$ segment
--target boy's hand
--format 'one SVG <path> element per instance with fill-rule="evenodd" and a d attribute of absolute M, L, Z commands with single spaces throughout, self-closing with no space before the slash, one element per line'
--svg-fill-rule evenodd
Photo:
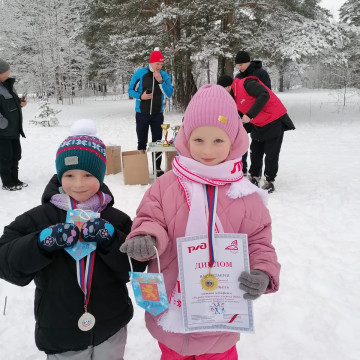
<path fill-rule="evenodd" d="M 136 258 L 150 258 L 156 253 L 155 249 L 156 241 L 154 237 L 150 235 L 139 235 L 141 236 L 136 236 L 124 242 L 120 247 L 120 252 L 127 253 L 129 257 Z"/>
<path fill-rule="evenodd" d="M 41 231 L 38 238 L 38 244 L 40 248 L 48 252 L 51 252 L 73 246 L 78 241 L 79 235 L 79 230 L 75 224 L 65 223 L 59 223 L 49 227 Z"/>
<path fill-rule="evenodd" d="M 97 242 L 97 247 L 101 252 L 106 253 L 110 251 L 113 246 L 115 238 L 114 237 L 114 228 L 112 224 L 105 220 L 101 218 L 97 218 L 88 221 L 83 224 L 81 231 L 81 236 L 84 241 L 89 242 Z"/>
<path fill-rule="evenodd" d="M 250 273 L 246 272 L 242 272 L 239 278 L 240 286 L 239 284 L 240 289 L 245 291 L 243 298 L 247 300 L 254 300 L 261 296 L 266 290 L 268 286 L 270 280 L 268 275 L 264 271 L 254 269 L 250 271 Z"/>

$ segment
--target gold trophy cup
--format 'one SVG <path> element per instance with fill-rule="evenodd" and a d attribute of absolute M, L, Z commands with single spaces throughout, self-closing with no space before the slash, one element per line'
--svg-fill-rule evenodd
<path fill-rule="evenodd" d="M 170 126 L 170 124 L 161 124 L 161 127 L 164 131 L 164 137 L 163 146 L 169 146 L 168 139 L 167 141 L 168 130 Z"/>

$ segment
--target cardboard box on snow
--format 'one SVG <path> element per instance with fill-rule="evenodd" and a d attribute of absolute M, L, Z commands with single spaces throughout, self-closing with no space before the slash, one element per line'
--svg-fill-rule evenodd
<path fill-rule="evenodd" d="M 126 151 L 122 153 L 123 172 L 124 180 L 124 185 L 134 185 L 138 184 L 145 185 L 149 183 L 149 174 L 147 153 L 143 150 L 136 150 L 134 151 Z"/>
<path fill-rule="evenodd" d="M 121 172 L 121 146 L 107 146 L 106 149 L 106 155 L 107 161 L 106 170 L 106 174 L 115 174 Z"/>

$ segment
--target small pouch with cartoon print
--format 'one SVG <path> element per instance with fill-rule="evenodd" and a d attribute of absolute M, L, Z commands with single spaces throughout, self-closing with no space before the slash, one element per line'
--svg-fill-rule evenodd
<path fill-rule="evenodd" d="M 132 286 L 136 302 L 138 305 L 150 313 L 155 316 L 163 312 L 167 309 L 169 305 L 166 292 L 163 275 L 160 271 L 160 262 L 158 252 L 155 246 L 158 264 L 158 273 L 151 273 L 133 272 L 133 268 L 130 256 L 129 259 L 131 271 L 129 273 Z"/>

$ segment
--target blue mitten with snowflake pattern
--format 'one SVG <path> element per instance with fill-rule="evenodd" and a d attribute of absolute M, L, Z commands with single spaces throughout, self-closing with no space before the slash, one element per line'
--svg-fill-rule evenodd
<path fill-rule="evenodd" d="M 106 254 L 110 251 L 113 246 L 115 238 L 114 237 L 114 228 L 112 224 L 105 220 L 101 218 L 95 218 L 97 219 L 92 219 L 84 223 L 81 230 L 81 236 L 84 241 L 91 242 L 97 242 L 97 248 L 102 252 Z"/>
<path fill-rule="evenodd" d="M 40 248 L 48 252 L 51 252 L 73 246 L 78 241 L 79 237 L 79 230 L 77 226 L 73 224 L 67 223 L 58 223 L 58 224 L 50 226 L 41 231 L 38 238 L 38 244 Z"/>

